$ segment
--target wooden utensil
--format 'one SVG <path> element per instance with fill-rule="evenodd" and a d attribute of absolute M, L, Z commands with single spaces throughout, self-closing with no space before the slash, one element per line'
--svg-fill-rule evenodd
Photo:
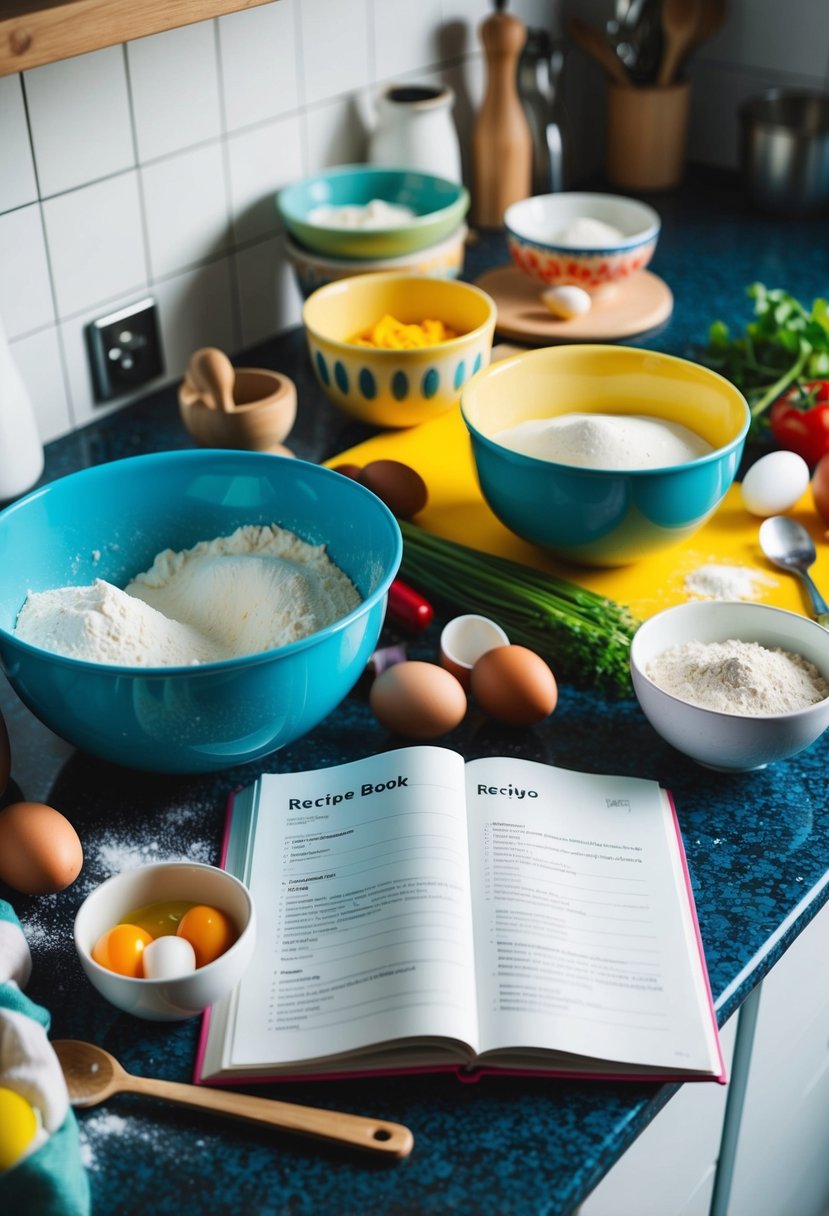
<path fill-rule="evenodd" d="M 689 50 L 695 49 L 715 35 L 721 27 L 724 21 L 726 13 L 726 0 L 699 0 L 699 15 L 696 28 Z"/>
<path fill-rule="evenodd" d="M 625 67 L 600 30 L 577 16 L 571 16 L 568 22 L 568 30 L 573 41 L 587 54 L 604 69 L 607 74 L 619 85 L 633 88 L 633 83 Z"/>
<path fill-rule="evenodd" d="M 409 1129 L 399 1124 L 326 1109 L 315 1108 L 233 1092 L 128 1074 L 110 1053 L 92 1044 L 75 1040 L 57 1040 L 52 1043 L 66 1080 L 71 1105 L 82 1108 L 97 1105 L 118 1092 L 140 1093 L 196 1108 L 223 1114 L 318 1138 L 339 1142 L 394 1158 L 403 1158 L 411 1152 L 414 1140 Z"/>
<path fill-rule="evenodd" d="M 220 349 L 208 347 L 199 349 L 191 356 L 186 375 L 200 395 L 225 412 L 233 411 L 235 407 L 234 393 L 236 373 L 228 357 Z"/>
<path fill-rule="evenodd" d="M 657 84 L 663 88 L 675 81 L 680 67 L 693 44 L 698 26 L 700 13 L 700 0 L 662 0 L 661 13 L 661 21 L 663 37 L 663 51 L 657 75 Z"/>
<path fill-rule="evenodd" d="M 478 28 L 486 62 L 486 87 L 482 104 L 473 126 L 473 182 L 472 201 L 475 223 L 484 228 L 502 228 L 504 211 L 511 204 L 529 196 L 532 191 L 532 135 L 517 88 L 518 61 L 527 37 L 526 26 L 512 14 L 502 11 L 504 0 L 496 0 L 496 10 Z"/>

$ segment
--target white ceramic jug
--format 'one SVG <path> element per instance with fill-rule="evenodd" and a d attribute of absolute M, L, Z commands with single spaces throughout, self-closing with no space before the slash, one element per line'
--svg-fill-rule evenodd
<path fill-rule="evenodd" d="M 392 85 L 377 98 L 377 121 L 369 140 L 368 159 L 371 164 L 407 168 L 435 175 L 456 182 L 461 182 L 462 171 L 459 139 L 451 112 L 455 100 L 453 90 L 447 86 L 413 85 Z"/>
<path fill-rule="evenodd" d="M 18 369 L 14 362 L 2 322 L 0 318 L 0 502 L 5 502 L 22 494 L 33 486 L 43 472 L 44 454 L 31 401 Z"/>

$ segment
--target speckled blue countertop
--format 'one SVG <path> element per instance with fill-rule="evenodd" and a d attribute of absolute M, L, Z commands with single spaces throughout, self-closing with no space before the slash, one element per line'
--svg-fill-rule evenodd
<path fill-rule="evenodd" d="M 126 1095 L 79 1117 L 95 1213 L 218 1214 L 290 1213 L 294 1216 L 445 1214 L 460 1216 L 564 1216 L 574 1209 L 676 1090 L 672 1086 L 502 1079 L 463 1085 L 447 1077 L 283 1085 L 259 1091 L 292 1100 L 370 1113 L 405 1123 L 415 1132 L 415 1152 L 401 1164 L 378 1166 L 348 1152 Z M 645 776 L 672 788 L 679 813 L 718 1018 L 724 1023 L 826 901 L 829 870 L 829 808 L 825 794 L 829 736 L 795 759 L 747 775 L 727 776 L 702 770 L 658 738 L 632 699 L 609 703 L 594 693 L 564 686 L 556 713 L 546 723 L 519 733 L 470 716 L 445 742 L 470 756 L 506 751 L 576 768 Z M 184 1080 L 191 1077 L 198 1023 L 156 1025 L 119 1014 L 94 993 L 81 972 L 70 941 L 76 907 L 94 884 L 135 859 L 180 856 L 217 860 L 227 792 L 261 772 L 318 767 L 384 749 L 389 740 L 370 712 L 360 687 L 310 735 L 262 762 L 209 777 L 170 777 L 127 771 L 78 753 L 36 722 L 3 681 L 0 700 L 12 743 L 14 796 L 42 800 L 57 806 L 76 824 L 87 857 L 81 878 L 61 896 L 32 900 L 0 888 L 16 909 L 32 946 L 34 970 L 28 993 L 53 1011 L 53 1036 L 91 1039 L 111 1050 L 131 1071 Z M 704 342 L 710 321 L 719 316 L 740 330 L 750 315 L 745 289 L 754 280 L 787 289 L 806 302 L 829 293 L 829 222 L 770 219 L 749 212 L 731 181 L 695 179 L 678 194 L 651 199 L 663 217 L 663 233 L 651 268 L 668 282 L 676 299 L 670 322 L 634 343 L 687 356 Z M 192 445 L 180 422 L 172 388 L 48 446 L 46 480 L 86 465 L 147 451 Z M 337 413 L 322 397 L 310 374 L 300 330 L 245 352 L 239 362 L 277 368 L 293 377 L 299 389 L 299 418 L 289 442 L 300 457 L 322 461 L 370 433 Z M 486 233 L 469 251 L 466 278 L 507 260 L 500 236 Z M 409 652 L 434 658 L 439 621 Z"/>

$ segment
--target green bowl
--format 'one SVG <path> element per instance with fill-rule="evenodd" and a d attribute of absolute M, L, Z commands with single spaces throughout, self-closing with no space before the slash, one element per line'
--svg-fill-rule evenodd
<path fill-rule="evenodd" d="M 310 250 L 345 258 L 373 258 L 399 256 L 424 249 L 441 241 L 457 230 L 469 209 L 470 197 L 465 186 L 443 178 L 411 170 L 363 165 L 335 167 L 281 189 L 275 199 L 277 210 L 290 235 Z M 316 208 L 326 206 L 366 205 L 375 200 L 411 209 L 414 218 L 383 228 L 340 228 L 315 222 L 311 217 Z"/>

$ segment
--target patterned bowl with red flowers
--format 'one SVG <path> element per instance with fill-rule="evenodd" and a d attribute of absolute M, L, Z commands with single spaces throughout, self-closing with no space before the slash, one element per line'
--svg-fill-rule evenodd
<path fill-rule="evenodd" d="M 562 192 L 529 197 L 512 204 L 504 212 L 504 224 L 508 249 L 515 265 L 544 286 L 577 285 L 593 296 L 616 287 L 647 266 L 655 251 L 661 227 L 661 217 L 652 207 L 638 200 L 612 194 L 573 192 Z"/>

